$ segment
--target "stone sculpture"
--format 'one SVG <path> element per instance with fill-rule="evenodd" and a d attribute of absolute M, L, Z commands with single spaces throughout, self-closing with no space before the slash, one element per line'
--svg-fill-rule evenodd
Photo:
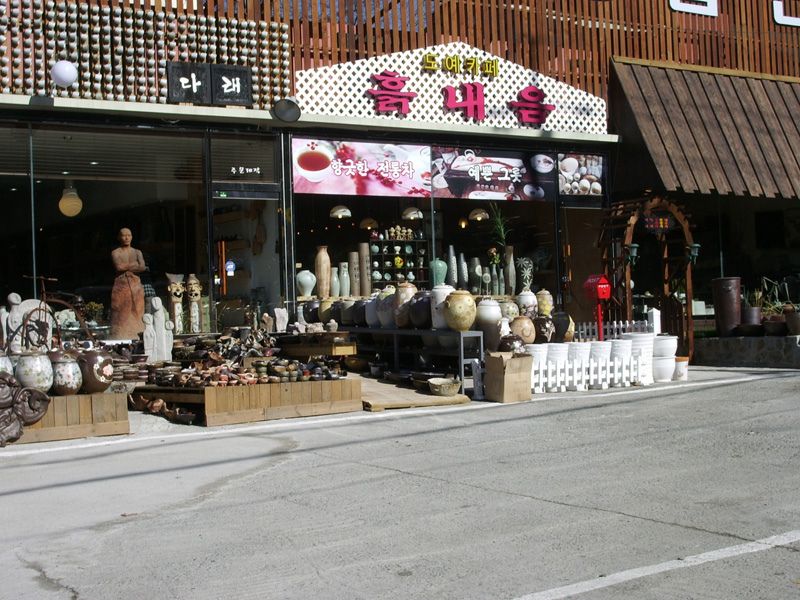
<path fill-rule="evenodd" d="M 135 339 L 142 330 L 142 317 L 144 313 L 144 288 L 138 274 L 147 270 L 142 253 L 131 246 L 132 234 L 129 228 L 121 228 L 118 235 L 119 247 L 112 251 L 111 256 L 117 275 L 111 293 L 111 337 L 119 339 Z"/>
<path fill-rule="evenodd" d="M 190 333 L 197 333 L 201 332 L 203 327 L 201 306 L 202 298 L 202 287 L 200 281 L 194 274 L 190 274 L 186 281 L 186 293 L 189 303 L 189 329 Z"/>

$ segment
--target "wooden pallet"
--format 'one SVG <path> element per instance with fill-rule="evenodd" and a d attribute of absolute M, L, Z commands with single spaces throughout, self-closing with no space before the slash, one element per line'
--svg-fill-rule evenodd
<path fill-rule="evenodd" d="M 375 400 L 363 400 L 364 411 L 379 412 L 388 409 L 429 407 L 451 405 L 466 404 L 471 401 L 469 397 L 462 394 L 446 397 L 421 394 L 408 394 L 407 397 L 388 399 L 384 398 Z"/>
<path fill-rule="evenodd" d="M 136 389 L 138 393 L 149 399 L 160 398 L 169 403 L 188 404 L 204 414 L 206 427 L 295 417 L 310 416 L 358 411 L 362 410 L 361 378 L 353 375 L 339 380 L 225 387 L 210 387 L 194 389 L 147 386 Z"/>
<path fill-rule="evenodd" d="M 103 393 L 52 397 L 47 411 L 40 421 L 24 428 L 23 435 L 17 443 L 26 443 L 72 439 L 97 436 L 130 434 L 127 405 L 127 395 L 123 393 Z"/>

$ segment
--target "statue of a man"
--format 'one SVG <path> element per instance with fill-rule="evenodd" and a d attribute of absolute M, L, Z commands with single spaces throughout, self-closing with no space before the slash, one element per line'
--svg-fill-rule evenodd
<path fill-rule="evenodd" d="M 113 339 L 135 339 L 144 328 L 142 319 L 144 312 L 144 289 L 138 274 L 147 270 L 142 253 L 131 246 L 132 234 L 129 228 L 121 228 L 118 235 L 119 247 L 112 251 L 111 256 L 117 275 L 111 293 L 111 330 L 110 334 Z"/>

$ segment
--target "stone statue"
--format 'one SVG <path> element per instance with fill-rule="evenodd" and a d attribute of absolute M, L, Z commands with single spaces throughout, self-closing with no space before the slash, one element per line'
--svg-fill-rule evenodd
<path fill-rule="evenodd" d="M 147 356 L 148 362 L 158 362 L 156 343 L 156 336 L 153 324 L 153 315 L 148 313 L 143 315 L 143 321 L 144 327 L 143 338 L 144 352 Z"/>
<path fill-rule="evenodd" d="M 144 314 L 144 288 L 138 274 L 147 270 L 142 253 L 131 246 L 132 234 L 129 228 L 121 228 L 118 237 L 120 246 L 112 251 L 111 256 L 117 275 L 111 293 L 111 337 L 117 339 L 135 339 L 143 329 L 142 318 Z"/>
<path fill-rule="evenodd" d="M 170 317 L 174 324 L 174 330 L 175 334 L 183 334 L 183 308 L 182 304 L 185 288 L 182 281 L 171 281 L 167 288 L 169 293 L 170 305 Z"/>
<path fill-rule="evenodd" d="M 153 321 L 153 325 L 155 333 L 155 352 L 156 356 L 155 360 L 160 361 L 168 360 L 167 355 L 165 338 L 166 324 L 166 316 L 161 299 L 158 296 L 151 298 L 151 310 Z"/>
<path fill-rule="evenodd" d="M 172 351 L 173 347 L 174 337 L 175 324 L 171 320 L 167 320 L 165 324 L 164 339 L 164 345 L 165 351 L 164 356 L 164 360 L 168 361 L 172 361 Z"/>
<path fill-rule="evenodd" d="M 190 325 L 189 329 L 190 333 L 198 333 L 202 331 L 202 312 L 201 308 L 202 296 L 202 287 L 200 281 L 194 274 L 190 274 L 187 279 L 185 288 L 187 297 L 189 302 L 189 321 Z"/>

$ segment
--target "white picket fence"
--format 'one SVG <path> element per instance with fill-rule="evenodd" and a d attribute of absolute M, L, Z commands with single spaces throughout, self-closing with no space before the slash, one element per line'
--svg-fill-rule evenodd
<path fill-rule="evenodd" d="M 589 389 L 607 389 L 611 387 L 628 387 L 633 384 L 638 385 L 649 385 L 651 378 L 643 376 L 643 364 L 639 356 L 632 356 L 626 359 L 621 358 L 598 360 L 592 359 L 584 360 L 534 363 L 531 374 L 531 386 L 533 393 L 577 391 L 585 391 Z"/>
<path fill-rule="evenodd" d="M 619 339 L 623 333 L 639 332 L 646 333 L 654 333 L 653 325 L 646 320 L 640 320 L 638 321 L 619 321 L 605 322 L 603 326 L 604 340 Z M 574 341 L 584 342 L 598 340 L 598 328 L 596 322 L 577 322 L 575 328 Z"/>

